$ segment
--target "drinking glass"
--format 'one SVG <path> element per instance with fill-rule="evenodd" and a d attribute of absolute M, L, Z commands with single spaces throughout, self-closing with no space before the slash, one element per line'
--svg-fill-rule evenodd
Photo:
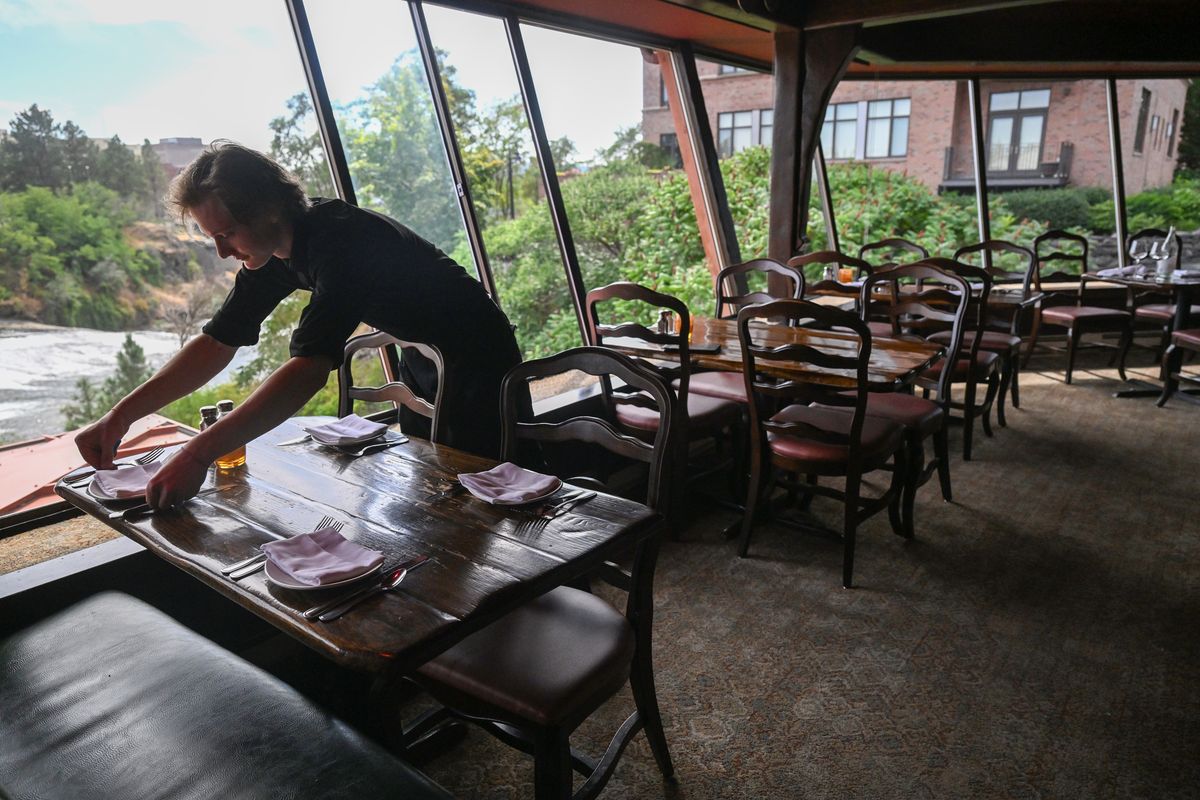
<path fill-rule="evenodd" d="M 1140 240 L 1136 240 L 1130 244 L 1129 250 L 1129 254 L 1135 263 L 1135 274 L 1140 274 L 1142 261 L 1150 254 L 1146 249 L 1144 243 Z"/>
<path fill-rule="evenodd" d="M 852 283 L 855 279 L 855 269 L 851 267 L 841 267 L 838 271 L 838 281 L 841 283 Z"/>

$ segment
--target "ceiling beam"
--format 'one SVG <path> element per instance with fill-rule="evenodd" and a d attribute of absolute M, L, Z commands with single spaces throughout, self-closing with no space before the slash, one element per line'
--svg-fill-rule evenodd
<path fill-rule="evenodd" d="M 1010 9 L 1025 6 L 1061 2 L 1061 0 L 810 0 L 800 6 L 804 8 L 802 25 L 807 30 L 851 24 L 861 24 L 866 28 L 899 23 L 973 14 L 981 12 Z M 780 0 L 754 0 L 757 5 L 776 5 Z"/>

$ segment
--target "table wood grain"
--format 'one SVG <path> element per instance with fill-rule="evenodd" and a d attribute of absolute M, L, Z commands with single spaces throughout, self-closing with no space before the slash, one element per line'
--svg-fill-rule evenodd
<path fill-rule="evenodd" d="M 873 337 L 868 370 L 868 386 L 873 391 L 892 391 L 903 386 L 942 355 L 945 348 L 929 342 Z M 690 359 L 695 366 L 716 370 L 742 372 L 743 359 L 736 321 L 694 317 L 691 345 L 718 343 L 720 350 L 716 353 L 690 352 Z M 851 334 L 827 331 L 814 331 L 799 327 L 755 323 L 751 324 L 751 334 L 756 344 L 775 346 L 798 343 L 815 345 L 827 351 L 852 355 L 857 349 L 857 338 Z M 783 378 L 803 380 L 827 385 L 852 387 L 855 382 L 853 371 L 821 368 L 809 364 L 796 369 L 763 365 L 763 372 Z M 631 338 L 613 338 L 604 340 L 604 345 L 632 355 L 677 362 L 679 353 L 664 351 L 662 347 Z"/>
<path fill-rule="evenodd" d="M 249 444 L 247 465 L 230 472 L 212 471 L 202 491 L 218 486 L 221 490 L 197 496 L 177 509 L 127 520 L 107 521 L 108 507 L 85 492 L 60 484 L 55 488 L 62 497 L 272 624 L 339 663 L 359 670 L 406 672 L 528 600 L 587 572 L 659 530 L 660 516 L 642 504 L 603 494 L 552 520 L 537 520 L 516 510 L 488 505 L 463 492 L 434 503 L 430 498 L 458 474 L 490 468 L 495 462 L 418 439 L 369 456 L 353 459 L 312 442 L 281 447 L 275 443 L 295 438 L 311 420 L 294 419 Z M 235 583 L 219 573 L 222 567 L 254 554 L 259 544 L 310 530 L 327 514 L 344 523 L 341 533 L 349 539 L 385 554 L 385 567 L 423 553 L 431 560 L 409 574 L 397 589 L 374 597 L 334 622 L 306 621 L 299 613 L 346 590 L 293 591 L 272 585 L 261 572 Z"/>

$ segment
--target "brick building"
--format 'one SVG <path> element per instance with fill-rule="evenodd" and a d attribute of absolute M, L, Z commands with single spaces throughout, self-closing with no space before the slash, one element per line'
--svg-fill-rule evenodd
<path fill-rule="evenodd" d="M 973 183 L 970 115 L 966 81 L 843 81 L 838 85 L 827 112 L 821 139 L 827 161 L 862 161 L 910 175 L 935 191 L 970 189 Z M 982 81 L 989 186 L 995 189 L 1072 186 L 1099 186 L 1112 189 L 1105 88 L 1102 80 L 1046 81 Z M 1183 79 L 1117 81 L 1126 194 L 1171 183 L 1188 81 Z M 770 145 L 773 117 L 772 76 L 700 60 L 697 64 L 710 124 L 722 156 L 756 144 Z M 677 152 L 676 134 L 658 65 L 643 64 L 643 138 Z"/>

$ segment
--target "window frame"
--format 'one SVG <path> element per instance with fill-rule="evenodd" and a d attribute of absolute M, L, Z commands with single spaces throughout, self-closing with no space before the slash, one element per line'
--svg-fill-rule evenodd
<path fill-rule="evenodd" d="M 1146 131 L 1148 124 L 1152 94 L 1149 89 L 1141 86 L 1140 102 L 1137 115 L 1132 148 L 1133 154 L 1139 155 L 1144 153 L 1145 145 Z"/>
<path fill-rule="evenodd" d="M 911 97 L 898 97 L 866 101 L 866 121 L 864 130 L 865 136 L 863 158 L 870 160 L 900 159 L 907 158 L 908 150 L 908 134 L 910 129 L 911 111 Z M 869 152 L 871 137 L 872 123 L 885 125 L 886 134 L 886 153 L 882 155 L 873 155 Z M 902 152 L 896 152 L 895 146 L 896 136 L 896 124 L 898 120 L 905 120 L 903 142 L 904 146 Z M 871 106 L 879 103 L 888 103 L 888 110 L 887 115 L 871 116 Z M 895 104 L 899 101 L 907 101 L 909 110 L 904 114 L 898 116 L 895 112 Z"/>
<path fill-rule="evenodd" d="M 993 90 L 989 95 L 986 134 L 985 151 L 988 155 L 986 172 L 990 175 L 1028 175 L 1037 173 L 1045 155 L 1045 143 L 1049 110 L 1053 94 L 1049 88 L 1019 89 L 999 92 Z M 1010 148 L 1004 168 L 1000 169 L 991 167 L 992 136 L 994 121 L 1005 119 L 1012 120 L 1012 125 L 1009 143 Z M 1013 142 L 1019 142 L 1026 120 L 1040 117 L 1040 127 L 1036 158 L 1032 167 L 1021 168 L 1021 148 L 1019 144 L 1014 146 Z M 996 110 L 992 108 L 995 98 L 1008 95 L 1017 95 L 1017 102 L 1015 106 Z M 1046 92 L 1046 105 L 1025 106 L 1025 95 Z"/>

